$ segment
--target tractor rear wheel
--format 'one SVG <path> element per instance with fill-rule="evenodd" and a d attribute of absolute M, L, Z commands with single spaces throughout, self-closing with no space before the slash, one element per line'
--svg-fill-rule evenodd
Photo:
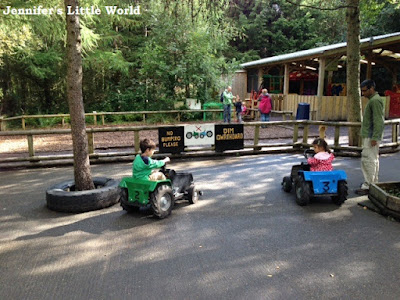
<path fill-rule="evenodd" d="M 126 188 L 121 188 L 121 190 L 120 203 L 122 208 L 129 213 L 135 212 L 139 211 L 140 207 L 136 206 L 129 205 L 128 194 L 129 196 L 128 189 Z"/>
<path fill-rule="evenodd" d="M 342 180 L 338 182 L 338 186 L 337 191 L 338 195 L 336 196 L 332 196 L 332 199 L 333 203 L 340 206 L 342 204 L 347 200 L 348 191 L 347 182 L 343 180 Z"/>
<path fill-rule="evenodd" d="M 156 190 L 150 194 L 150 202 L 152 210 L 154 215 L 159 218 L 162 219 L 170 215 L 173 207 L 174 205 L 174 198 L 172 190 L 170 186 L 168 185 L 163 184 L 158 186 L 157 186 Z"/>
<path fill-rule="evenodd" d="M 311 196 L 311 188 L 310 183 L 305 181 L 303 177 L 299 176 L 299 178 L 297 182 L 296 183 L 295 189 L 296 195 L 296 203 L 301 206 L 304 206 L 309 204 Z"/>

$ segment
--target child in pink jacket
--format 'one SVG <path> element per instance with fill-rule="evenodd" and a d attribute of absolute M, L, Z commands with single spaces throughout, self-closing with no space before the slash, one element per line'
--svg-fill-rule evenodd
<path fill-rule="evenodd" d="M 318 138 L 314 140 L 312 144 L 314 148 L 314 152 L 316 153 L 313 158 L 308 158 L 307 161 L 310 166 L 310 171 L 331 171 L 333 170 L 332 165 L 332 161 L 334 160 L 334 156 L 330 151 L 328 145 L 325 140 L 321 138 Z"/>

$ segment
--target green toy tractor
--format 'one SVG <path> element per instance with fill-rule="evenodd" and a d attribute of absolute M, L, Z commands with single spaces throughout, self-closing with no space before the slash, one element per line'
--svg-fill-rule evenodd
<path fill-rule="evenodd" d="M 197 190 L 194 185 L 192 173 L 178 173 L 173 170 L 165 169 L 164 166 L 161 170 L 166 176 L 167 180 L 152 181 L 135 179 L 131 177 L 126 177 L 122 179 L 120 183 L 121 193 L 120 201 L 122 208 L 128 212 L 138 211 L 142 207 L 150 207 L 156 217 L 162 219 L 170 215 L 176 200 L 184 199 L 188 200 L 190 204 L 196 203 L 202 192 Z"/>

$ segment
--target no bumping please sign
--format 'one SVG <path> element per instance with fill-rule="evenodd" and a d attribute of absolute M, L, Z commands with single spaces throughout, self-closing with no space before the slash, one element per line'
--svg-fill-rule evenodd
<path fill-rule="evenodd" d="M 159 128 L 159 153 L 179 153 L 184 152 L 184 147 L 208 145 L 206 146 L 215 145 L 215 152 L 222 152 L 228 150 L 238 150 L 244 148 L 244 128 L 243 124 L 204 124 L 194 125 L 190 124 L 190 125 L 171 127 L 163 127 Z"/>

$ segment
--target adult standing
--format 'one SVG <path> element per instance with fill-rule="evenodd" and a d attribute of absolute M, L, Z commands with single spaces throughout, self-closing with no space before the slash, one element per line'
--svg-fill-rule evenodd
<path fill-rule="evenodd" d="M 261 116 L 261 121 L 264 122 L 268 122 L 270 119 L 270 113 L 272 109 L 272 103 L 270 95 L 268 94 L 268 90 L 266 89 L 262 89 L 262 93 L 259 98 L 258 100 L 259 104 L 259 109 Z"/>
<path fill-rule="evenodd" d="M 368 194 L 370 184 L 378 182 L 379 166 L 379 145 L 381 140 L 382 140 L 384 128 L 384 102 L 375 89 L 376 86 L 374 80 L 364 80 L 360 86 L 362 95 L 369 99 L 364 112 L 361 128 L 362 145 L 361 162 L 361 167 L 364 178 L 364 182 L 361 184 L 360 188 L 356 190 L 356 193 L 360 195 L 364 195 Z"/>
<path fill-rule="evenodd" d="M 230 123 L 231 121 L 231 107 L 233 98 L 235 98 L 232 93 L 232 87 L 230 86 L 228 86 L 226 90 L 223 92 L 223 96 L 224 114 L 224 122 L 226 123 Z"/>

